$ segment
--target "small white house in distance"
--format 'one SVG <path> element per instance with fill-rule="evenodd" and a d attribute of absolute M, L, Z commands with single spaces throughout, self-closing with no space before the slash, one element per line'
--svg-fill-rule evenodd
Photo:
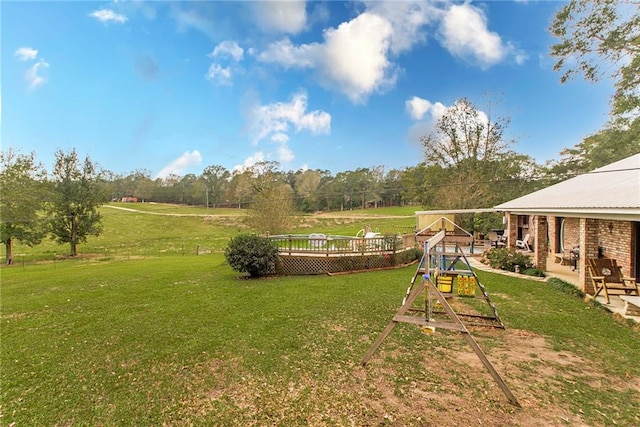
<path fill-rule="evenodd" d="M 548 258 L 552 255 L 564 256 L 575 247 L 578 255 L 576 266 L 579 275 L 578 286 L 591 295 L 594 291 L 587 267 L 589 258 L 608 258 L 615 259 L 625 275 L 640 279 L 640 153 L 634 155 L 603 167 L 496 206 L 495 210 L 503 212 L 507 219 L 506 231 L 508 246 L 515 247 L 517 241 L 529 236 L 528 243 L 533 253 L 535 265 L 542 270 L 546 270 Z"/>

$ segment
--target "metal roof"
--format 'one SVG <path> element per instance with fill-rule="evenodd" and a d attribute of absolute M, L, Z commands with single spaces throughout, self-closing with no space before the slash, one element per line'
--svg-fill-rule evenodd
<path fill-rule="evenodd" d="M 415 211 L 414 214 L 417 215 L 440 215 L 457 214 L 480 213 L 489 213 L 497 211 L 493 208 L 479 208 L 477 209 L 463 209 L 441 210 L 429 210 Z"/>
<path fill-rule="evenodd" d="M 545 215 L 562 215 L 582 217 L 626 219 L 640 221 L 640 153 L 582 175 L 575 177 L 521 197 L 496 206 L 495 210 L 517 213 L 524 213 Z"/>

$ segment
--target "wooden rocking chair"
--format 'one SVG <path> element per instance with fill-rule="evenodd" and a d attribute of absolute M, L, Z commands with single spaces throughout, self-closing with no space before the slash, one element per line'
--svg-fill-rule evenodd
<path fill-rule="evenodd" d="M 640 296 L 638 285 L 634 278 L 623 276 L 621 268 L 617 264 L 615 259 L 602 258 L 588 259 L 588 268 L 595 291 L 593 297 L 596 298 L 599 293 L 604 290 L 605 297 L 608 305 L 610 302 L 608 290 L 621 290 L 628 295 L 635 295 Z"/>

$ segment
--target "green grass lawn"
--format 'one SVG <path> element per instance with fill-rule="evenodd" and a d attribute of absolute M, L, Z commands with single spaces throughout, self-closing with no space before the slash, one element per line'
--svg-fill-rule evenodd
<path fill-rule="evenodd" d="M 242 216 L 246 215 L 246 209 L 224 208 L 206 208 L 203 206 L 192 206 L 161 203 L 129 203 L 113 202 L 108 205 L 116 207 L 128 209 L 143 212 L 166 214 L 185 215 L 214 215 L 237 216 Z"/>
<path fill-rule="evenodd" d="M 507 330 L 471 328 L 475 337 L 523 407 L 511 407 L 459 334 L 440 331 L 428 336 L 412 325 L 399 324 L 364 369 L 358 362 L 399 307 L 414 268 L 334 276 L 277 277 L 258 280 L 243 280 L 225 264 L 221 251 L 230 237 L 245 229 L 239 216 L 202 217 L 153 215 L 103 208 L 105 234 L 80 246 L 80 252 L 91 256 L 52 259 L 65 251 L 49 242 L 30 249 L 33 257 L 1 269 L 0 425 L 421 425 L 438 424 L 531 425 L 532 420 L 545 425 L 640 425 L 640 330 L 605 311 L 544 283 L 483 272 L 478 273 L 497 307 Z M 329 218 L 311 224 L 316 232 L 342 234 L 361 224 L 348 218 Z M 197 245 L 213 249 L 211 253 L 195 256 Z"/>
<path fill-rule="evenodd" d="M 222 253 L 230 238 L 242 232 L 253 232 L 242 222 L 247 210 L 233 209 L 219 209 L 150 203 L 113 203 L 100 208 L 103 219 L 104 232 L 98 237 L 89 236 L 86 243 L 78 244 L 79 255 L 89 255 L 93 258 L 116 259 L 145 256 L 166 256 L 201 253 Z M 387 232 L 411 229 L 415 222 L 412 216 L 401 218 L 386 218 L 373 215 L 369 218 L 324 218 L 320 216 L 301 216 L 294 219 L 295 228 L 290 231 L 294 234 L 307 234 L 316 232 L 328 234 L 354 236 L 361 229 L 369 225 L 375 230 Z M 14 258 L 17 263 L 45 260 L 49 260 L 69 254 L 69 245 L 60 245 L 46 238 L 41 244 L 31 247 L 14 242 Z M 402 208 L 366 209 L 359 212 L 393 212 Z M 0 258 L 5 259 L 5 247 L 0 246 Z"/>

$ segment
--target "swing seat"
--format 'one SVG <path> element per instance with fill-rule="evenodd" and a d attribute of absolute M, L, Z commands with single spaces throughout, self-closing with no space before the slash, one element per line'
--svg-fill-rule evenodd
<path fill-rule="evenodd" d="M 438 275 L 436 278 L 436 285 L 438 290 L 443 293 L 452 293 L 453 291 L 453 276 L 445 275 Z"/>

